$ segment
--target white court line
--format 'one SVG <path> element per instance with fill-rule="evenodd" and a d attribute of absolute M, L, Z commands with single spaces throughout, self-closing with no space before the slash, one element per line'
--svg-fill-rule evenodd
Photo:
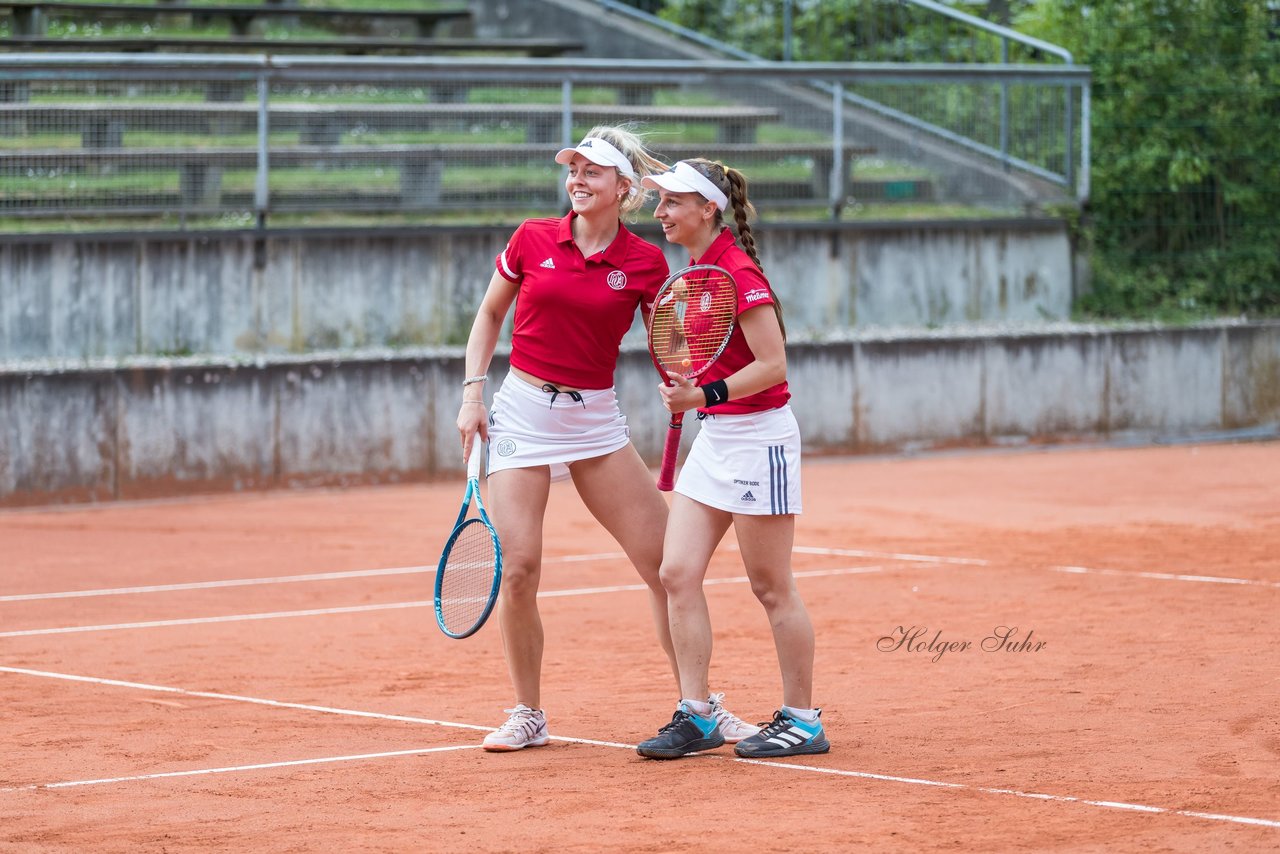
<path fill-rule="evenodd" d="M 1280 588 L 1280 582 L 1276 582 L 1258 579 L 1250 579 L 1141 571 L 1126 571 L 1073 566 L 1052 566 L 1047 568 L 1052 571 L 1073 574 L 1091 574 L 1115 577 L 1181 581 L 1187 582 L 1258 586 Z"/>
<path fill-rule="evenodd" d="M 914 562 L 985 566 L 991 565 L 989 561 L 983 559 L 884 552 L 855 549 L 850 549 L 794 546 L 792 551 L 796 553 L 835 556 L 846 556 Z"/>
<path fill-rule="evenodd" d="M 319 616 L 413 608 L 435 608 L 433 599 L 404 602 L 285 611 L 121 623 L 18 630 L 0 632 L 0 638 L 21 637 L 89 632 L 171 627 L 177 626 Z M 645 590 L 647 586 L 642 584 L 569 589 L 538 592 L 538 598 L 552 598 Z M 882 571 L 880 566 L 822 570 L 794 572 L 796 578 L 848 575 Z M 749 582 L 744 576 L 728 578 L 706 579 L 706 585 Z"/>
<path fill-rule="evenodd" d="M 1060 803 L 1073 803 L 1107 809 L 1179 816 L 1205 820 L 1280 829 L 1280 821 L 1252 817 L 1184 810 L 1114 801 L 1093 800 L 1072 796 L 1020 791 L 1015 789 L 984 787 L 951 782 L 753 759 L 704 754 L 711 758 L 805 773 L 815 773 L 845 777 L 1017 797 Z M 194 697 L 236 701 L 268 706 L 378 719 L 413 722 L 467 729 L 491 731 L 491 727 L 321 706 L 182 689 L 174 687 L 1 666 L 0 672 L 44 678 L 130 688 Z M 181 776 L 324 762 L 320 759 L 243 766 L 236 768 L 199 770 L 81 781 L 65 781 L 58 783 L 0 789 L 0 793 L 34 789 L 133 781 L 170 776 Z M 578 738 L 552 737 L 556 741 L 634 750 L 636 745 Z M 352 757 L 337 757 L 326 761 L 342 761 L 431 751 L 400 751 Z"/>
<path fill-rule="evenodd" d="M 0 595 L 0 602 L 30 601 L 165 592 L 275 584 L 308 582 L 429 572 L 434 572 L 435 567 L 418 566 L 410 567 L 345 571 L 284 576 L 207 581 L 144 586 L 26 594 Z"/>
<path fill-rule="evenodd" d="M 735 758 L 737 762 L 762 766 L 910 784 L 965 790 L 986 794 L 1011 796 L 1060 803 L 1075 803 L 1102 808 L 1156 814 L 1165 814 L 1216 821 L 1273 828 L 1280 828 L 1280 821 L 1250 817 L 1178 809 L 1113 801 L 1093 800 L 1077 797 L 953 783 L 801 765 L 772 761 Z"/>
<path fill-rule="evenodd" d="M 328 608 L 191 618 L 126 623 L 33 629 L 0 632 L 0 638 L 121 630 L 235 622 L 298 617 L 319 616 L 435 606 L 432 600 L 356 606 L 344 606 Z"/>
<path fill-rule="evenodd" d="M 119 777 L 69 781 L 0 788 L 0 793 L 33 790 L 62 788 L 152 780 L 166 778 L 186 777 L 331 763 L 356 761 L 472 749 L 478 749 L 481 745 L 453 745 L 455 746 L 414 749 L 364 754 L 272 762 L 248 765 L 156 773 Z"/>
<path fill-rule="evenodd" d="M 648 589 L 646 584 L 633 584 L 607 587 L 586 588 L 546 591 L 540 591 L 537 598 L 551 598 L 626 591 L 642 591 Z M 794 578 L 822 577 L 873 573 L 884 571 L 882 566 L 865 566 L 823 570 L 793 571 Z M 703 586 L 748 583 L 750 579 L 745 576 L 735 576 L 733 577 L 711 578 L 704 579 Z"/>
<path fill-rule="evenodd" d="M 1256 586 L 1280 588 L 1280 582 L 1265 580 L 1142 571 L 1127 571 L 1076 566 L 1049 566 L 1044 568 L 1051 571 L 1075 574 L 1093 574 L 1113 577 L 1179 581 L 1185 582 Z M 797 553 L 834 556 L 849 556 L 888 560 L 961 565 L 990 566 L 991 562 L 984 559 L 882 552 L 865 550 L 795 546 L 792 550 Z"/>
<path fill-rule="evenodd" d="M 257 705 L 400 722 L 414 723 L 489 732 L 495 729 L 490 727 L 418 717 L 344 709 L 308 704 L 280 701 L 214 692 L 194 691 L 175 687 L 97 677 L 81 676 L 0 665 L 0 672 L 123 688 L 178 695 L 197 698 L 240 702 Z"/>
<path fill-rule="evenodd" d="M 165 592 L 335 580 L 434 572 L 435 567 L 429 566 L 405 567 L 241 579 L 233 579 L 156 585 L 26 594 L 0 595 L 0 603 Z M 1228 584 L 1280 588 L 1280 582 L 1252 579 L 1152 572 L 1133 572 L 1076 566 L 1049 566 L 1047 570 L 1072 574 L 1084 574 L 1204 583 Z M 990 566 L 991 562 L 985 559 L 852 549 L 795 546 L 792 551 L 802 554 L 860 557 L 893 561 L 956 565 Z M 558 556 L 544 558 L 544 564 L 583 562 L 626 558 L 623 552 Z M 732 550 L 739 550 L 734 544 L 728 547 Z"/>
<path fill-rule="evenodd" d="M 0 602 L 27 601 L 165 592 L 275 584 L 339 580 L 343 579 L 423 573 L 434 573 L 436 566 L 413 566 L 394 568 L 342 571 L 296 575 L 210 581 L 44 593 L 0 595 Z M 566 563 L 621 558 L 625 557 L 625 552 L 604 553 L 561 556 L 544 558 L 543 564 Z"/>

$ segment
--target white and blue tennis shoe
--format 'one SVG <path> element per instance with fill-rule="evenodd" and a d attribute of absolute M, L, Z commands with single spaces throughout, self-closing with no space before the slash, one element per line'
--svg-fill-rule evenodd
<path fill-rule="evenodd" d="M 774 720 L 756 734 L 742 740 L 735 747 L 735 752 L 738 756 L 750 758 L 769 758 L 828 753 L 830 746 L 821 723 L 820 716 L 812 723 L 797 719 L 780 710 L 775 713 Z"/>

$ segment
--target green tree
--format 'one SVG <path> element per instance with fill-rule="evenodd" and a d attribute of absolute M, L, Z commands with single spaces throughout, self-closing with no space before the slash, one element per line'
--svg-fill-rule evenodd
<path fill-rule="evenodd" d="M 997 61 L 999 48 L 995 40 L 976 38 L 973 29 L 924 9 L 892 0 L 791 0 L 791 59 L 798 61 L 889 61 L 912 62 L 959 61 Z M 772 61 L 784 58 L 785 0 L 667 0 L 658 14 L 665 19 L 692 30 L 703 33 Z"/>
<path fill-rule="evenodd" d="M 782 57 L 782 0 L 667 0 L 659 14 L 663 18 L 691 30 L 717 38 L 768 59 L 779 61 Z"/>
<path fill-rule="evenodd" d="M 1080 308 L 1094 316 L 1196 317 L 1217 314 L 1280 315 L 1280 12 L 1259 0 L 988 0 L 988 15 L 1011 18 L 1013 28 L 1070 49 L 1078 63 L 1092 67 L 1091 199 L 1082 221 L 1093 250 L 1094 288 Z M 989 44 L 937 16 L 914 15 L 906 4 L 876 0 L 793 0 L 793 58 L 816 61 L 996 61 Z M 782 0 L 666 0 L 662 17 L 772 59 L 782 58 Z M 946 104 L 948 117 L 958 107 Z"/>
<path fill-rule="evenodd" d="M 1280 314 L 1280 72 L 1280 27 L 1263 0 L 1046 0 L 1024 9 L 1016 21 L 1017 29 L 1066 46 L 1093 73 L 1092 196 L 1085 219 L 1094 250 L 1095 287 L 1082 306 L 1086 313 L 1102 316 L 1199 316 L 1222 313 L 1261 315 Z"/>

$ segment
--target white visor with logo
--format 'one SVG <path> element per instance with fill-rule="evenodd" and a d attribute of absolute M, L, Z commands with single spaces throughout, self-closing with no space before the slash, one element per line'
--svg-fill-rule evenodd
<path fill-rule="evenodd" d="M 711 180 L 685 161 L 678 161 L 672 169 L 659 175 L 647 176 L 641 182 L 646 187 L 679 193 L 694 192 L 713 202 L 722 212 L 728 208 L 728 198 Z"/>
<path fill-rule="evenodd" d="M 610 143 L 600 137 L 586 137 L 576 147 L 562 149 L 556 154 L 555 161 L 563 165 L 568 165 L 576 154 L 580 154 L 596 165 L 616 167 L 620 173 L 634 179 L 638 177 L 631 163 L 625 155 Z"/>

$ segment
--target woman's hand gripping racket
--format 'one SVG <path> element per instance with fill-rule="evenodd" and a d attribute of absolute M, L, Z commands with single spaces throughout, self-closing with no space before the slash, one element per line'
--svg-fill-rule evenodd
<path fill-rule="evenodd" d="M 672 386 L 671 373 L 692 381 L 709 369 L 725 348 L 733 331 L 737 312 L 737 285 L 729 272 L 715 265 L 693 265 L 677 271 L 668 278 L 657 294 L 649 324 L 649 348 L 654 363 L 664 383 Z M 671 417 L 657 484 L 661 491 L 672 491 L 673 485 L 684 412 L 674 412 Z"/>
<path fill-rule="evenodd" d="M 440 558 L 435 579 L 434 603 L 438 626 L 447 636 L 459 639 L 468 637 L 480 629 L 492 612 L 500 588 L 502 563 L 501 546 L 496 532 L 489 519 L 480 495 L 479 478 L 482 439 L 477 431 L 469 456 L 467 468 L 467 484 L 460 512 Z M 473 499 L 479 517 L 467 518 Z"/>

